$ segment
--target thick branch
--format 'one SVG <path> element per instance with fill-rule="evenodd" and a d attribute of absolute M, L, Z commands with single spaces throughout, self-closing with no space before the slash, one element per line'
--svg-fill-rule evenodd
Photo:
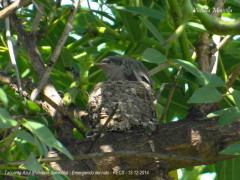
<path fill-rule="evenodd" d="M 33 39 L 32 34 L 24 30 L 21 24 L 16 15 L 12 15 L 11 17 L 12 23 L 14 27 L 17 32 L 19 39 L 26 51 L 29 57 L 29 58 L 34 70 L 36 73 L 39 79 L 41 78 L 45 68 L 43 62 L 42 58 L 35 41 L 31 40 Z M 62 101 L 61 98 L 55 88 L 49 83 L 44 87 L 43 94 L 53 100 L 56 104 L 61 105 L 62 105 Z M 56 117 L 56 113 L 55 109 L 50 106 L 49 105 L 49 110 L 51 110 L 51 112 L 50 112 L 52 117 Z"/>
<path fill-rule="evenodd" d="M 72 30 L 73 26 L 73 21 L 77 12 L 80 0 L 76 0 L 73 7 L 72 8 L 67 22 L 61 37 L 58 41 L 58 42 L 51 57 L 50 61 L 43 74 L 40 80 L 38 87 L 36 89 L 35 88 L 31 94 L 31 99 L 34 100 L 35 100 L 38 95 L 49 80 L 51 72 L 58 59 L 59 56 L 66 40 L 67 40 L 69 33 Z"/>
<path fill-rule="evenodd" d="M 32 1 L 30 0 L 17 0 L 5 8 L 1 11 L 0 12 L 0 21 L 1 21 L 8 17 L 12 14 L 16 12 L 18 9 L 27 4 Z"/>
<path fill-rule="evenodd" d="M 84 153 L 94 141 L 91 139 L 80 140 L 72 139 L 60 139 L 64 146 L 68 148 L 75 158 L 75 161 L 69 161 L 61 155 L 55 152 L 51 152 L 50 159 L 44 159 L 44 162 L 51 162 L 52 166 L 56 169 L 69 172 L 76 171 L 106 171 L 111 174 L 101 178 L 106 179 L 116 179 L 120 177 L 113 174 L 113 172 L 116 168 L 120 171 L 128 172 L 128 170 L 142 170 L 149 171 L 148 177 L 159 175 L 162 170 L 168 171 L 174 169 L 206 164 L 211 164 L 223 160 L 232 158 L 237 156 L 223 155 L 219 154 L 219 152 L 229 145 L 240 140 L 240 120 L 237 121 L 228 126 L 220 127 L 219 126 L 217 121 L 212 119 L 202 120 L 183 119 L 176 122 L 170 122 L 162 125 L 157 132 L 148 137 L 144 131 L 118 132 L 106 132 L 104 136 L 99 139 L 90 153 L 85 155 Z M 95 177 L 91 175 L 91 176 L 85 179 L 101 179 L 99 175 Z M 133 176 L 129 178 L 125 173 L 125 179 L 133 179 Z M 78 179 L 79 177 L 74 174 L 71 178 Z M 54 163 L 51 161 L 57 160 Z"/>

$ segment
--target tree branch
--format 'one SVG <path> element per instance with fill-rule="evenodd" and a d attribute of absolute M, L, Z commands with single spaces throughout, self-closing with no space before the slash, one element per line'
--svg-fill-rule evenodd
<path fill-rule="evenodd" d="M 39 79 L 41 78 L 45 68 L 44 65 L 42 58 L 35 41 L 31 40 L 33 39 L 30 33 L 24 30 L 16 15 L 12 15 L 11 18 L 11 19 L 13 26 L 17 32 L 18 36 L 19 39 L 26 51 L 29 57 L 29 58 L 34 70 L 36 73 Z M 43 92 L 44 95 L 50 98 L 59 105 L 62 105 L 62 100 L 55 88 L 49 83 L 44 87 Z M 49 107 L 50 113 L 52 117 L 57 117 L 55 109 L 50 106 Z"/>
<path fill-rule="evenodd" d="M 17 79 L 18 89 L 20 96 L 21 98 L 22 94 L 22 88 L 21 81 L 18 68 L 15 56 L 13 44 L 11 38 L 10 23 L 9 18 L 8 16 L 5 20 L 6 28 L 6 33 L 8 49 L 11 62 L 12 66 L 14 67 Z M 7 1 L 4 1 L 4 7 L 8 5 Z"/>
<path fill-rule="evenodd" d="M 8 17 L 12 14 L 16 12 L 18 9 L 27 4 L 31 2 L 31 0 L 17 0 L 5 8 L 1 11 L 0 12 L 0 21 L 1 21 Z"/>
<path fill-rule="evenodd" d="M 66 40 L 67 40 L 69 33 L 73 27 L 73 21 L 75 16 L 78 9 L 79 4 L 80 0 L 75 0 L 74 6 L 72 8 L 71 14 L 70 14 L 66 25 L 61 37 L 58 42 L 54 51 L 52 55 L 49 63 L 44 72 L 37 88 L 35 88 L 31 94 L 31 100 L 33 100 L 34 101 L 43 88 L 49 80 L 50 75 L 53 68 L 57 61 L 63 47 Z"/>

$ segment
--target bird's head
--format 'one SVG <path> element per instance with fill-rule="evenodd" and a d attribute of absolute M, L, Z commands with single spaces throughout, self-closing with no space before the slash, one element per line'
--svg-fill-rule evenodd
<path fill-rule="evenodd" d="M 115 70 L 121 66 L 123 61 L 121 60 L 124 60 L 120 57 L 116 56 L 111 56 L 107 57 L 102 60 L 98 63 L 93 64 L 99 67 L 105 71 L 105 72 L 108 71 Z"/>
<path fill-rule="evenodd" d="M 108 80 L 120 80 L 124 79 L 122 69 L 121 67 L 123 63 L 123 58 L 122 60 L 121 56 L 110 56 L 105 58 L 98 63 L 95 63 L 95 66 L 97 66 L 103 70 L 106 75 Z"/>
<path fill-rule="evenodd" d="M 120 80 L 139 81 L 143 81 L 150 85 L 152 87 L 151 79 L 150 78 L 148 72 L 144 66 L 140 61 L 136 61 L 135 59 L 123 56 L 110 56 L 105 58 L 98 63 L 95 63 L 95 65 L 101 68 L 104 72 L 105 73 L 108 80 L 114 80 L 112 81 Z"/>

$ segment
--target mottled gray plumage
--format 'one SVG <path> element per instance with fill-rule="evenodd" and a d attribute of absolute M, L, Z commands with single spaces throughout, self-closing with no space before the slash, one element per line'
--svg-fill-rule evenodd
<path fill-rule="evenodd" d="M 105 73 L 108 80 L 115 81 L 120 80 L 137 81 L 141 82 L 142 81 L 146 83 L 152 87 L 152 83 L 149 75 L 147 70 L 144 66 L 140 61 L 137 61 L 132 58 L 127 57 L 123 56 L 111 56 L 104 58 L 100 63 L 96 63 L 95 65 L 100 67 L 104 72 Z"/>

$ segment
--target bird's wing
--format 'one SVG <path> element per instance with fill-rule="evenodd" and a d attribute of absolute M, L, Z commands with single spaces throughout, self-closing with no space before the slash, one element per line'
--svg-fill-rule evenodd
<path fill-rule="evenodd" d="M 130 80 L 131 81 L 138 81 L 138 80 L 133 70 L 135 68 L 133 67 L 132 66 L 130 61 L 123 61 L 121 66 L 122 70 L 122 71 L 126 77 L 126 79 Z"/>
<path fill-rule="evenodd" d="M 149 76 L 148 72 L 144 66 L 140 63 L 138 63 L 138 68 L 133 69 L 133 72 L 137 78 L 138 81 L 142 81 L 148 84 L 152 87 L 152 82 Z"/>
<path fill-rule="evenodd" d="M 124 61 L 122 64 L 122 66 L 124 74 L 127 78 L 129 80 L 133 81 L 137 81 L 141 82 L 141 81 L 145 82 L 151 86 L 152 88 L 152 83 L 150 78 L 148 74 L 148 72 L 144 66 L 139 62 L 134 60 L 135 61 Z"/>

